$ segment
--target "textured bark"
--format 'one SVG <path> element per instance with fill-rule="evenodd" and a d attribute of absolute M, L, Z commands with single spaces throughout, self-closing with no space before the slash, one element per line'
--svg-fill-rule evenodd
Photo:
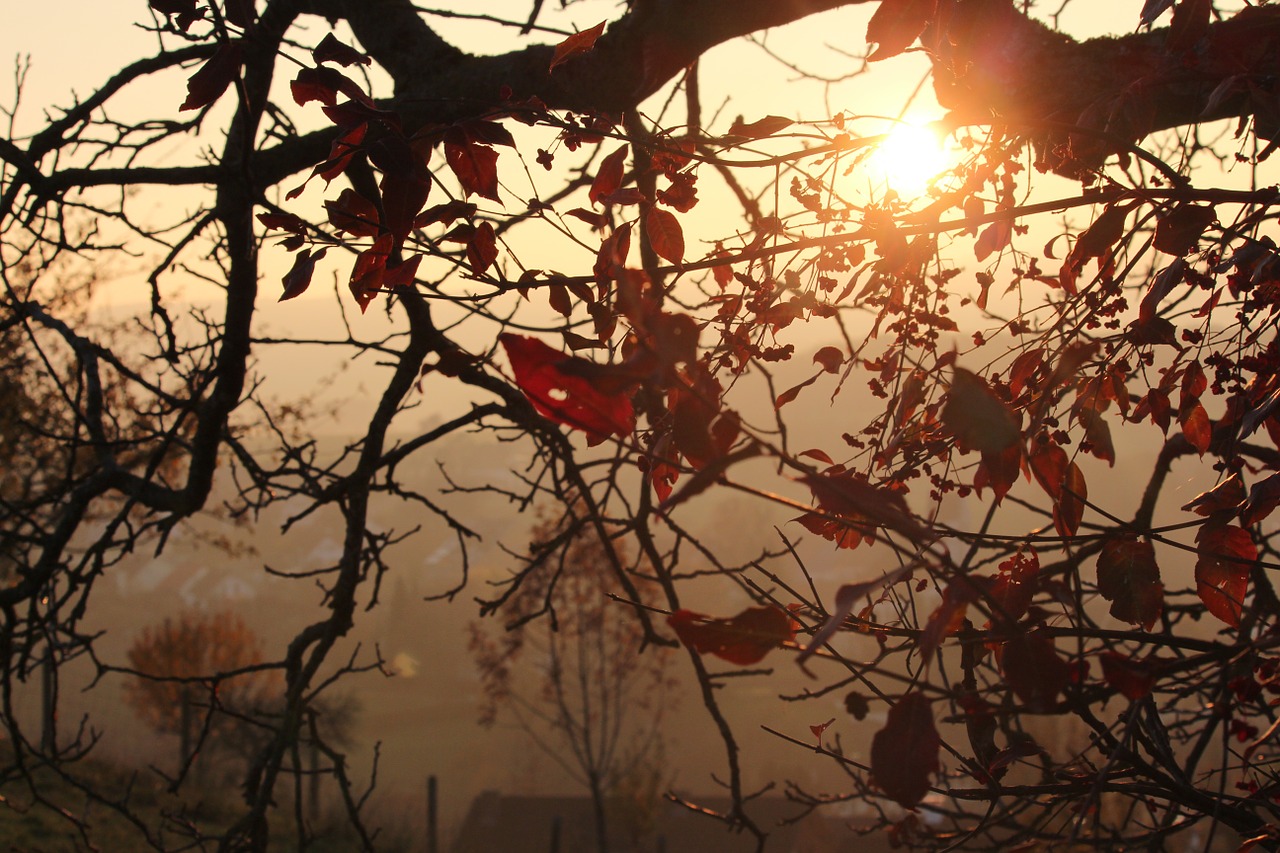
<path fill-rule="evenodd" d="M 1049 166 L 1070 172 L 1070 161 L 1096 166 L 1099 157 L 1151 132 L 1212 119 L 1259 114 L 1264 129 L 1274 124 L 1275 76 L 1280 67 L 1280 8 L 1252 7 L 1231 19 L 1189 29 L 1186 25 L 1079 42 L 1021 14 L 1009 0 L 943 0 L 920 41 L 933 60 L 936 93 L 941 104 L 965 121 L 1029 126 L 1080 125 L 1094 133 L 1067 139 L 1061 130 L 1041 148 Z M 718 43 L 852 3 L 848 0 L 639 0 L 606 30 L 593 50 L 549 72 L 553 46 L 541 44 L 493 56 L 470 55 L 448 44 L 430 28 L 408 0 L 309 0 L 303 7 L 310 13 L 348 20 L 363 48 L 395 79 L 395 105 L 412 124 L 441 123 L 483 115 L 502 108 L 504 91 L 516 102 L 535 97 L 555 109 L 620 112 L 632 109 Z M 863 41 L 863 32 L 847 34 L 851 49 Z"/>

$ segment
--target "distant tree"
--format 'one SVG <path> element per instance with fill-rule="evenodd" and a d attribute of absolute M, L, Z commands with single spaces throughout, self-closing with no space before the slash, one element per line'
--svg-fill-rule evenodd
<path fill-rule="evenodd" d="M 184 774 L 202 747 L 216 748 L 233 739 L 244 739 L 241 733 L 274 702 L 279 678 L 273 670 L 262 668 L 262 653 L 259 639 L 238 614 L 227 610 L 205 613 L 190 610 L 141 631 L 127 654 L 135 673 L 125 684 L 125 698 L 137 714 L 157 732 L 178 735 L 178 773 Z"/>
<path fill-rule="evenodd" d="M 550 514 L 534 528 L 529 552 L 496 609 L 508 628 L 495 636 L 492 626 L 472 623 L 470 647 L 484 685 L 480 722 L 491 727 L 503 712 L 509 713 L 534 744 L 589 792 L 593 802 L 597 849 L 607 853 L 611 802 L 628 795 L 659 794 L 649 777 L 661 774 L 662 725 L 676 699 L 669 671 L 671 649 L 649 645 L 639 624 L 631 616 L 622 590 L 608 570 L 608 559 L 599 540 L 583 529 L 586 519 L 571 506 L 564 515 Z M 639 565 L 628 568 L 637 578 L 636 589 L 648 591 L 653 585 L 652 572 Z M 635 823 L 635 802 L 617 812 Z"/>

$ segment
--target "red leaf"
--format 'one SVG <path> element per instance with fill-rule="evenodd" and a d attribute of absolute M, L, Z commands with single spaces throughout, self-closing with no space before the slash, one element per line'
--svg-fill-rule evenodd
<path fill-rule="evenodd" d="M 414 228 L 423 228 L 438 222 L 448 225 L 458 219 L 468 219 L 475 215 L 478 207 L 474 204 L 455 199 L 447 202 L 432 206 L 421 213 L 415 220 Z"/>
<path fill-rule="evenodd" d="M 383 234 L 370 247 L 359 254 L 353 267 L 349 286 L 363 313 L 382 287 L 389 256 L 393 248 L 393 237 L 389 234 Z"/>
<path fill-rule="evenodd" d="M 656 195 L 658 201 L 672 207 L 681 212 L 688 212 L 697 203 L 696 174 L 692 173 L 677 173 L 671 176 L 671 186 L 667 189 L 658 189 Z"/>
<path fill-rule="evenodd" d="M 998 221 L 988 226 L 979 236 L 975 244 L 975 259 L 980 262 L 984 260 L 990 255 L 1003 249 L 1009 245 L 1012 235 L 1012 223 L 1008 221 Z"/>
<path fill-rule="evenodd" d="M 625 160 L 629 152 L 629 146 L 625 144 L 618 149 L 604 158 L 589 191 L 589 202 L 594 205 L 604 197 L 612 194 L 618 190 L 621 185 L 624 172 Z"/>
<path fill-rule="evenodd" d="M 1197 361 L 1192 361 L 1187 365 L 1180 384 L 1180 395 L 1179 406 L 1180 410 L 1185 410 L 1200 399 L 1208 387 L 1208 381 L 1201 364 Z"/>
<path fill-rule="evenodd" d="M 1070 462 L 1066 452 L 1057 445 L 1046 443 L 1037 446 L 1028 458 L 1029 467 L 1036 480 L 1050 498 L 1056 501 L 1060 498 Z"/>
<path fill-rule="evenodd" d="M 808 726 L 816 739 L 820 742 L 822 735 L 834 722 L 836 718 L 833 718 L 821 724 Z"/>
<path fill-rule="evenodd" d="M 709 653 L 735 664 L 748 665 L 759 662 L 772 650 L 794 641 L 796 625 L 788 613 L 775 607 L 751 607 L 730 618 L 714 618 L 682 608 L 669 616 L 668 621 L 683 644 L 701 654 Z"/>
<path fill-rule="evenodd" d="M 653 251 L 659 256 L 677 265 L 683 261 L 684 241 L 682 229 L 675 215 L 664 209 L 653 207 L 647 212 L 645 221 L 646 231 Z"/>
<path fill-rule="evenodd" d="M 923 31 L 935 14 L 938 0 L 896 0 L 892 2 L 881 3 L 868 23 L 866 34 L 866 42 L 877 44 L 876 49 L 867 57 L 870 62 L 892 57 L 905 51 Z"/>
<path fill-rule="evenodd" d="M 496 167 L 498 155 L 495 150 L 487 146 L 467 141 L 463 142 L 445 142 L 446 161 L 458 179 L 466 196 L 474 194 L 496 201 L 500 201 L 498 193 L 498 177 Z"/>
<path fill-rule="evenodd" d="M 353 65 L 371 65 L 371 58 L 335 38 L 332 33 L 328 33 L 313 50 L 313 59 L 317 65 L 329 62 L 341 65 L 345 67 Z"/>
<path fill-rule="evenodd" d="M 924 538 L 925 532 L 907 505 L 902 493 L 845 475 L 812 474 L 800 478 L 811 490 L 821 508 L 831 514 L 869 521 L 876 527 L 882 527 L 902 535 L 912 541 L 919 541 Z"/>
<path fill-rule="evenodd" d="M 1134 537 L 1109 539 L 1100 550 L 1097 565 L 1097 582 L 1099 594 L 1111 603 L 1110 614 L 1121 621 L 1142 626 L 1146 630 L 1150 630 L 1162 614 L 1164 589 L 1152 544 Z"/>
<path fill-rule="evenodd" d="M 348 188 L 343 190 L 337 199 L 324 201 L 328 216 L 328 220 L 337 231 L 344 231 L 356 237 L 374 237 L 380 232 L 378 212 L 373 203 L 363 197 L 353 189 Z"/>
<path fill-rule="evenodd" d="M 473 274 L 477 276 L 482 275 L 493 263 L 496 259 L 498 254 L 495 231 L 491 223 L 482 221 L 476 228 L 466 247 L 468 262 Z"/>
<path fill-rule="evenodd" d="M 938 771 L 941 740 L 935 727 L 930 700 L 922 692 L 903 695 L 888 713 L 885 727 L 873 736 L 871 748 L 871 769 L 874 782 L 895 802 L 907 809 L 914 809 L 929 791 L 931 776 Z"/>
<path fill-rule="evenodd" d="M 840 549 L 855 549 L 865 539 L 870 543 L 874 543 L 873 528 L 864 522 L 860 525 L 853 520 L 834 520 L 819 513 L 807 513 L 792 520 L 803 526 L 811 532 L 832 542 Z"/>
<path fill-rule="evenodd" d="M 1196 401 L 1181 417 L 1182 433 L 1201 456 L 1208 451 L 1212 438 L 1212 428 L 1207 413 L 1202 404 Z"/>
<path fill-rule="evenodd" d="M 1103 652 L 1099 657 L 1104 679 L 1108 685 L 1132 701 L 1137 701 L 1149 695 L 1156 684 L 1157 676 L 1151 661 L 1138 661 L 1114 652 Z"/>
<path fill-rule="evenodd" d="M 1001 502 L 1021 473 L 1022 455 L 1020 444 L 1016 443 L 999 452 L 983 452 L 974 476 L 974 487 L 980 491 L 987 486 L 991 488 L 997 500 Z"/>
<path fill-rule="evenodd" d="M 728 132 L 728 136 L 743 137 L 749 139 L 754 139 L 770 136 L 794 124 L 793 120 L 778 116 L 771 115 L 749 123 L 744 123 L 741 115 L 734 121 Z"/>
<path fill-rule="evenodd" d="M 983 378 L 956 366 L 950 389 L 942 413 L 942 421 L 955 437 L 962 452 L 978 450 L 984 453 L 1000 453 L 1017 443 L 1020 437 L 1020 429 L 1018 419 L 1005 403 L 995 396 Z"/>
<path fill-rule="evenodd" d="M 1029 548 L 1024 548 L 999 564 L 999 571 L 989 584 L 988 595 L 992 603 L 991 618 L 986 627 L 990 628 L 993 624 L 1008 628 L 1016 624 L 1026 613 L 1039 584 L 1040 563 L 1037 552 Z"/>
<path fill-rule="evenodd" d="M 1057 655 L 1052 639 L 1038 633 L 1014 637 L 1004 644 L 1001 655 L 1001 668 L 1010 687 L 1018 698 L 1031 710 L 1044 712 L 1052 709 L 1059 695 L 1066 687 L 1069 682 L 1070 673 L 1067 664 Z"/>
<path fill-rule="evenodd" d="M 567 215 L 573 216 L 589 224 L 592 228 L 597 230 L 602 229 L 608 224 L 609 218 L 604 214 L 591 211 L 581 208 L 576 208 L 567 212 Z"/>
<path fill-rule="evenodd" d="M 1066 476 L 1063 482 L 1063 494 L 1053 505 L 1053 517 L 1056 529 L 1063 536 L 1075 536 L 1081 523 L 1087 497 L 1087 486 L 1082 473 L 1076 463 L 1072 462 L 1068 465 Z"/>
<path fill-rule="evenodd" d="M 1230 516 L 1240 509 L 1247 499 L 1243 483 L 1238 471 L 1211 489 L 1199 495 L 1180 508 L 1185 511 L 1192 511 L 1203 517 L 1222 515 Z"/>
<path fill-rule="evenodd" d="M 815 375 L 788 389 L 778 395 L 775 401 L 775 409 L 779 409 L 783 406 L 793 401 L 804 388 L 814 383 L 821 374 L 815 374 Z"/>
<path fill-rule="evenodd" d="M 834 460 L 826 452 L 817 448 L 800 452 L 797 456 L 812 458 L 821 462 L 827 465 L 834 465 Z"/>
<path fill-rule="evenodd" d="M 946 638 L 962 628 L 964 623 L 968 605 L 975 600 L 979 591 L 978 578 L 965 578 L 951 582 L 945 589 L 939 606 L 929 615 L 927 623 L 920 636 L 918 647 L 922 663 L 927 665 L 936 651 Z"/>
<path fill-rule="evenodd" d="M 1248 526 L 1258 523 L 1267 518 L 1280 503 L 1280 474 L 1273 474 L 1265 479 L 1254 484 L 1250 491 L 1246 507 L 1241 519 L 1244 524 Z"/>
<path fill-rule="evenodd" d="M 1097 353 L 1100 348 L 1100 344 L 1094 340 L 1089 342 L 1076 342 L 1065 347 L 1048 381 L 1048 387 L 1052 389 L 1071 380 L 1079 371 L 1082 366 Z"/>
<path fill-rule="evenodd" d="M 297 254 L 293 267 L 283 278 L 284 290 L 279 301 L 292 299 L 302 294 L 309 286 L 313 275 L 316 262 L 325 256 L 327 249 L 322 248 L 313 254 L 309 249 L 303 249 Z"/>
<path fill-rule="evenodd" d="M 336 106 L 338 93 L 346 94 L 352 101 L 367 102 L 368 98 L 359 85 L 336 69 L 327 67 L 301 68 L 290 85 L 292 95 L 298 106 L 316 100 L 327 106 Z"/>
<path fill-rule="evenodd" d="M 188 96 L 179 109 L 183 111 L 203 108 L 217 101 L 232 83 L 238 78 L 243 56 L 242 46 L 239 41 L 231 41 L 221 44 L 213 56 L 192 75 L 187 82 Z"/>
<path fill-rule="evenodd" d="M 1115 457 L 1115 451 L 1108 423 L 1098 411 L 1092 408 L 1083 407 L 1077 413 L 1077 420 L 1085 427 L 1085 439 L 1089 445 L 1089 451 L 1096 457 L 1105 461 L 1114 467 Z"/>
<path fill-rule="evenodd" d="M 832 346 L 826 346 L 817 351 L 813 357 L 813 361 L 821 365 L 826 372 L 834 374 L 838 372 L 843 363 L 844 359 L 843 354 L 839 348 Z"/>
<path fill-rule="evenodd" d="M 606 22 L 602 21 L 595 26 L 572 35 L 556 46 L 548 71 L 553 71 L 559 66 L 574 57 L 590 51 L 604 31 Z"/>
<path fill-rule="evenodd" d="M 367 131 L 367 125 L 360 124 L 343 133 L 331 146 L 329 158 L 314 168 L 312 175 L 321 177 L 327 184 L 345 171 L 356 155 L 362 152 L 361 146 Z"/>
<path fill-rule="evenodd" d="M 1258 556 L 1256 547 L 1248 531 L 1233 525 L 1222 525 L 1210 523 L 1202 527 L 1196 536 L 1198 557 L 1195 569 L 1197 592 L 1209 612 L 1232 627 L 1239 627 L 1243 604 L 1247 590 L 1250 571 Z"/>
<path fill-rule="evenodd" d="M 604 282 L 618 276 L 620 271 L 625 268 L 626 259 L 629 252 L 631 227 L 630 223 L 624 222 L 608 237 L 603 240 L 593 268 L 593 273 L 599 282 Z"/>
<path fill-rule="evenodd" d="M 1039 347 L 1022 353 L 1016 358 L 1009 372 L 1009 384 L 1011 393 L 1014 397 L 1018 396 L 1031 378 L 1037 373 L 1044 363 L 1043 352 Z"/>
<path fill-rule="evenodd" d="M 258 214 L 257 219 L 269 230 L 284 230 L 296 235 L 305 235 L 308 229 L 307 223 L 295 214 L 287 213 L 273 213 L 267 212 Z"/>
<path fill-rule="evenodd" d="M 1064 290 L 1074 295 L 1076 291 L 1075 280 L 1087 260 L 1094 258 L 1104 259 L 1110 255 L 1113 246 L 1123 238 L 1129 207 L 1112 205 L 1106 208 L 1094 223 L 1080 235 L 1067 258 L 1063 262 L 1060 274 L 1061 284 Z"/>
<path fill-rule="evenodd" d="M 1216 218 L 1216 210 L 1209 205 L 1182 204 L 1178 206 L 1167 215 L 1158 220 L 1153 243 L 1154 247 L 1161 252 L 1180 257 L 1189 253 L 1195 249 L 1203 233 Z"/>
<path fill-rule="evenodd" d="M 583 431 L 597 443 L 610 435 L 625 436 L 634 430 L 635 418 L 629 397 L 621 394 L 610 395 L 599 392 L 588 379 L 565 372 L 567 368 L 580 361 L 595 368 L 594 362 L 568 356 L 535 338 L 504 333 L 500 339 L 510 361 L 517 385 L 540 413 L 552 420 Z"/>

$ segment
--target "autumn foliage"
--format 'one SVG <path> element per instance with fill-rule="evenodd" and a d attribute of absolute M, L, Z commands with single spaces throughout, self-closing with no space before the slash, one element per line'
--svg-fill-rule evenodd
<path fill-rule="evenodd" d="M 28 557 L 0 605 L 33 607 L 7 647 L 22 665 L 47 642 L 43 598 L 56 582 L 78 609 L 100 567 L 206 507 L 216 476 L 234 484 L 226 512 L 247 524 L 284 507 L 287 529 L 322 509 L 342 518 L 342 556 L 297 578 L 322 585 L 322 616 L 279 653 L 284 711 L 246 781 L 245 814 L 224 844 L 262 847 L 273 791 L 329 659 L 399 565 L 401 536 L 379 528 L 377 508 L 402 503 L 445 524 L 463 548 L 477 534 L 453 507 L 402 479 L 419 460 L 446 468 L 449 498 L 472 491 L 501 496 L 511 508 L 562 507 L 566 524 L 541 531 L 532 553 L 512 550 L 513 575 L 479 602 L 523 631 L 583 600 L 576 579 L 588 576 L 613 597 L 592 619 L 633 639 L 615 668 L 624 673 L 641 649 L 681 649 L 724 750 L 725 825 L 763 840 L 722 686 L 787 670 L 813 682 L 794 703 L 843 696 L 847 717 L 816 712 L 797 760 L 831 762 L 845 773 L 840 791 L 788 790 L 804 809 L 855 802 L 862 828 L 919 847 L 1013 849 L 1041 842 L 1152 848 L 1219 827 L 1249 845 L 1276 846 L 1280 774 L 1271 743 L 1280 673 L 1275 510 L 1280 503 L 1280 261 L 1272 155 L 1280 136 L 1275 80 L 1280 18 L 1269 5 L 1230 9 L 1199 0 L 1149 0 L 1120 35 L 1081 42 L 1055 29 L 1057 13 L 1005 1 L 882 0 L 858 26 L 870 65 L 927 61 L 950 163 L 912 198 L 873 176 L 870 152 L 886 142 L 886 122 L 854 113 L 774 115 L 745 101 L 736 119 L 703 108 L 699 83 L 701 57 L 720 42 L 855 4 L 637 0 L 614 20 L 544 32 L 541 1 L 524 21 L 479 17 L 524 39 L 509 54 L 471 55 L 448 44 L 428 24 L 438 13 L 396 0 L 378 4 L 151 0 L 161 57 L 129 68 L 130 81 L 166 67 L 186 84 L 145 128 L 165 139 L 225 120 L 217 161 L 176 168 L 127 133 L 103 154 L 76 135 L 110 125 L 93 100 L 23 143 L 3 147 L 6 253 L 91 252 L 64 233 L 68 206 L 144 233 L 163 248 L 149 282 L 144 358 L 106 352 L 24 296 L 5 307 L 33 338 L 62 340 L 62 362 L 46 362 L 78 414 L 59 437 L 69 457 L 94 459 L 15 507 Z M 332 455 L 255 385 L 254 348 L 286 343 L 372 357 L 382 386 L 352 443 Z M 131 688 L 153 715 L 197 683 L 210 710 L 257 656 L 194 660 L 195 650 L 134 666 L 165 678 Z M 260 283 L 295 307 L 337 282 L 346 338 L 270 337 L 254 319 Z M 451 470 L 438 442 L 463 430 L 521 449 L 530 461 L 506 480 Z M 718 499 L 764 508 L 770 523 L 737 532 L 759 555 L 731 560 L 715 549 L 699 513 Z M 219 285 L 224 315 L 174 323 L 160 283 L 187 270 Z M 150 181 L 202 191 L 199 211 L 140 226 L 130 198 Z M 122 405 L 102 400 L 103 372 L 144 400 L 149 420 L 117 435 Z M 496 697 L 514 639 L 476 642 Z M 71 545 L 93 505 L 111 518 L 83 565 Z M 420 405 L 433 417 L 411 436 L 394 431 Z M 169 627 L 139 648 L 182 645 Z M 322 35 L 306 26 L 324 18 L 350 25 Z M 66 649 L 85 642 L 65 615 Z"/>
<path fill-rule="evenodd" d="M 267 709 L 279 681 L 273 670 L 263 667 L 261 643 L 239 615 L 229 611 L 205 613 L 188 611 L 176 617 L 167 617 L 159 624 L 143 628 L 129 649 L 128 661 L 136 674 L 125 683 L 125 699 L 138 716 L 158 732 L 179 735 L 179 765 L 191 760 L 198 741 L 213 748 L 221 745 L 219 740 L 246 723 L 246 716 Z"/>

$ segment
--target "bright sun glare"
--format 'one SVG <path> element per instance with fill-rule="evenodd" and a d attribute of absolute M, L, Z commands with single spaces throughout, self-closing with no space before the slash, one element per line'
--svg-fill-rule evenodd
<path fill-rule="evenodd" d="M 947 155 L 942 141 L 934 130 L 923 124 L 903 122 L 896 125 L 867 161 L 874 181 L 885 183 L 903 198 L 910 198 L 923 194 L 932 180 L 947 167 Z"/>

